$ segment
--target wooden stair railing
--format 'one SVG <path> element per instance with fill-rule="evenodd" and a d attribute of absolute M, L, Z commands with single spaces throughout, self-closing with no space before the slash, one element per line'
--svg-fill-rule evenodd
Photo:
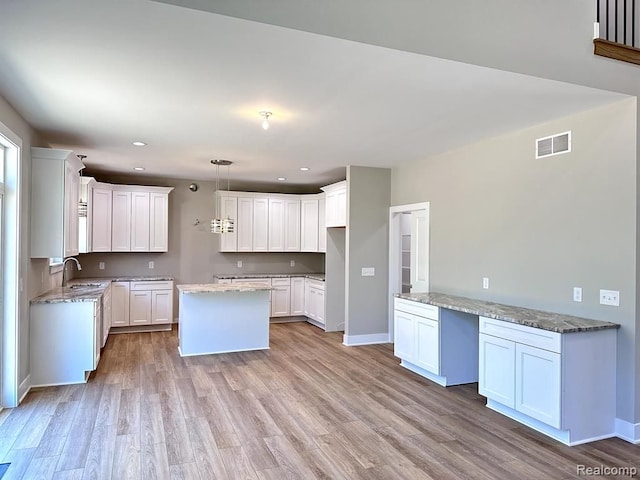
<path fill-rule="evenodd" d="M 640 41 L 638 37 L 640 32 L 640 8 L 636 8 L 640 0 L 597 0 L 594 46 L 594 54 L 626 62 L 640 65 Z"/>

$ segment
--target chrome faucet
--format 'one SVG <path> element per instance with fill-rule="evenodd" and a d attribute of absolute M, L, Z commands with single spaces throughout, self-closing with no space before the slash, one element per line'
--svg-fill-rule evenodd
<path fill-rule="evenodd" d="M 66 257 L 68 258 L 64 259 L 62 264 L 63 270 L 62 287 L 66 287 L 66 265 L 67 261 L 72 260 L 76 263 L 77 269 L 79 271 L 83 270 L 79 262 L 76 258 L 72 257 Z"/>

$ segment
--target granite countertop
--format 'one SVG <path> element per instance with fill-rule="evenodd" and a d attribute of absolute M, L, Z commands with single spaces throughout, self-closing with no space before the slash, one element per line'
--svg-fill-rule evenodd
<path fill-rule="evenodd" d="M 174 281 L 173 277 L 169 276 L 129 276 L 125 277 L 106 277 L 78 278 L 67 281 L 67 287 L 57 287 L 31 300 L 31 304 L 44 303 L 86 302 L 99 300 L 110 283 L 116 281 Z"/>
<path fill-rule="evenodd" d="M 176 286 L 179 291 L 186 294 L 201 293 L 239 292 L 250 292 L 267 290 L 273 290 L 273 288 L 263 284 L 246 282 L 247 283 L 221 284 L 182 284 Z"/>
<path fill-rule="evenodd" d="M 427 304 L 449 309 L 509 322 L 560 333 L 569 333 L 614 328 L 618 328 L 621 326 L 615 323 L 584 318 L 503 304 L 439 293 L 408 293 L 406 294 L 396 294 L 395 297 Z"/>
<path fill-rule="evenodd" d="M 272 274 L 266 273 L 264 274 L 220 274 L 214 275 L 214 279 L 232 279 L 255 278 L 279 278 L 300 277 L 304 277 L 321 281 L 325 281 L 325 273 L 280 273 Z"/>

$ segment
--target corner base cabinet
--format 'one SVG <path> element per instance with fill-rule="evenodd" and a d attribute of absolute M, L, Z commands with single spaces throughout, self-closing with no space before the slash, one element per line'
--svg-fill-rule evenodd
<path fill-rule="evenodd" d="M 582 332 L 560 333 L 483 317 L 479 317 L 479 393 L 487 397 L 488 407 L 550 436 L 567 445 L 575 445 L 614 436 L 615 426 L 615 393 L 616 329 L 605 329 Z"/>
<path fill-rule="evenodd" d="M 467 313 L 443 309 L 432 305 L 396 298 L 394 302 L 394 354 L 401 359 L 402 366 L 443 386 L 471 383 L 478 381 L 478 329 L 476 317 Z"/>

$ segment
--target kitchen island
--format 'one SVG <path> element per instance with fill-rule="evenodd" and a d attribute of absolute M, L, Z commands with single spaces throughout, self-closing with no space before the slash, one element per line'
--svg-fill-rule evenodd
<path fill-rule="evenodd" d="M 181 356 L 190 356 L 265 349 L 269 349 L 269 316 L 270 312 L 269 299 L 270 286 L 254 283 L 236 283 L 232 284 L 188 284 L 176 285 L 179 292 L 179 352 Z"/>

